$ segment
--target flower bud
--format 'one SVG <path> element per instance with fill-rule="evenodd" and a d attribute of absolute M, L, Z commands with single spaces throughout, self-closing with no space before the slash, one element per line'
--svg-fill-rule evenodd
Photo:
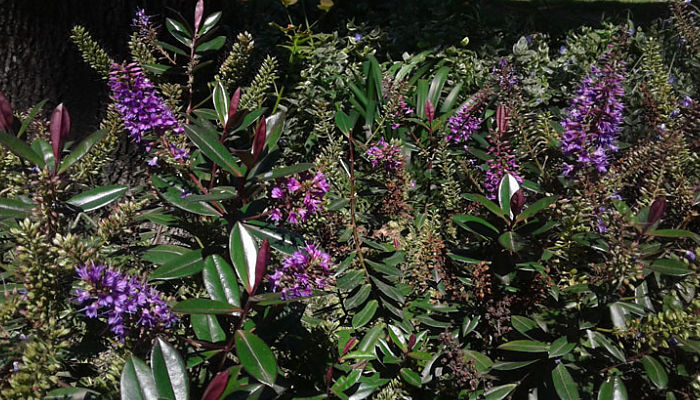
<path fill-rule="evenodd" d="M 4 131 L 9 132 L 14 120 L 12 108 L 8 99 L 0 91 L 0 131 Z"/>
<path fill-rule="evenodd" d="M 654 201 L 650 207 L 647 219 L 647 226 L 645 230 L 652 225 L 659 221 L 663 215 L 666 209 L 666 201 L 665 197 L 659 197 Z"/>
<path fill-rule="evenodd" d="M 522 189 L 518 189 L 511 197 L 510 202 L 510 208 L 514 218 L 521 213 L 525 202 L 525 197 L 523 193 Z"/>
<path fill-rule="evenodd" d="M 431 125 L 434 120 L 435 112 L 435 108 L 433 104 L 430 100 L 427 100 L 425 104 L 425 113 L 427 120 Z"/>
<path fill-rule="evenodd" d="M 61 102 L 54 110 L 51 116 L 50 125 L 50 137 L 54 156 L 57 166 L 60 159 L 61 151 L 70 131 L 70 116 L 65 106 Z"/>

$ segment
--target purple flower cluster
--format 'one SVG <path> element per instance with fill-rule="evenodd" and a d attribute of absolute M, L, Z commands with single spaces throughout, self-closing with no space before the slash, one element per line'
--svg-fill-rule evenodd
<path fill-rule="evenodd" d="M 133 142 L 140 143 L 146 133 L 151 132 L 162 134 L 169 130 L 179 134 L 185 133 L 183 129 L 171 111 L 167 108 L 152 82 L 147 79 L 138 65 L 134 63 L 125 66 L 115 63 L 109 79 L 109 85 L 118 110 Z"/>
<path fill-rule="evenodd" d="M 270 287 L 273 292 L 281 291 L 283 300 L 293 298 L 306 297 L 311 296 L 313 289 L 323 290 L 329 286 L 328 277 L 330 273 L 330 256 L 312 244 L 309 244 L 284 259 L 281 268 L 275 269 L 274 273 L 268 276 Z"/>
<path fill-rule="evenodd" d="M 479 129 L 483 120 L 480 116 L 481 112 L 481 107 L 483 103 L 485 92 L 481 91 L 475 95 L 472 101 L 465 104 L 456 111 L 448 120 L 447 125 L 451 132 L 445 137 L 448 142 L 451 141 L 456 143 L 465 142 Z"/>
<path fill-rule="evenodd" d="M 592 165 L 598 172 L 607 172 L 610 155 L 618 150 L 614 140 L 621 128 L 624 106 L 621 100 L 625 93 L 622 83 L 626 80 L 622 74 L 625 70 L 622 65 L 617 71 L 615 63 L 608 59 L 612 57 L 611 53 L 606 53 L 601 58 L 605 65 L 600 69 L 595 65 L 591 67 L 590 72 L 583 80 L 570 104 L 567 117 L 562 123 L 564 130 L 562 137 L 561 146 L 563 154 L 574 159 L 573 164 L 564 164 L 564 175 L 569 175 L 574 171 Z"/>
<path fill-rule="evenodd" d="M 172 313 L 162 294 L 152 287 L 138 279 L 110 269 L 102 265 L 89 264 L 75 269 L 81 281 L 81 289 L 76 290 L 76 301 L 86 308 L 82 309 L 88 318 L 96 318 L 101 315 L 106 316 L 110 331 L 117 335 L 120 341 L 124 340 L 133 329 L 142 328 L 149 330 L 169 327 L 178 319 Z"/>
<path fill-rule="evenodd" d="M 315 174 L 304 172 L 299 175 L 299 179 L 292 177 L 281 179 L 271 192 L 271 197 L 276 200 L 276 206 L 272 211 L 270 217 L 273 221 L 278 221 L 285 220 L 293 224 L 306 221 L 310 216 L 320 211 L 323 198 L 330 188 L 324 177 L 323 173 L 319 172 Z"/>
<path fill-rule="evenodd" d="M 135 16 L 132 21 L 132 25 L 137 28 L 139 33 L 144 34 L 148 34 L 150 31 L 150 17 L 146 13 L 145 9 L 138 9 L 135 14 Z"/>
<path fill-rule="evenodd" d="M 497 78 L 499 86 L 503 90 L 507 90 L 512 88 L 519 84 L 519 80 L 513 69 L 509 64 L 507 58 L 503 57 L 492 69 L 492 74 Z"/>
<path fill-rule="evenodd" d="M 404 157 L 401 149 L 397 146 L 386 142 L 382 136 L 375 146 L 370 147 L 367 152 L 373 167 L 377 167 L 378 165 L 382 165 L 388 171 L 394 172 L 400 170 L 404 164 Z"/>
<path fill-rule="evenodd" d="M 392 121 L 392 130 L 398 129 L 401 125 L 401 121 L 415 112 L 410 106 L 408 106 L 402 95 L 398 99 L 398 106 L 396 110 L 389 116 Z"/>
<path fill-rule="evenodd" d="M 485 178 L 485 186 L 487 193 L 487 197 L 492 200 L 497 198 L 498 190 L 501 179 L 507 174 L 511 175 L 521 184 L 523 179 L 517 173 L 518 166 L 515 160 L 515 155 L 511 153 L 510 145 L 501 139 L 499 134 L 496 132 L 488 137 L 491 144 L 487 153 L 492 156 L 488 161 L 488 167 Z"/>

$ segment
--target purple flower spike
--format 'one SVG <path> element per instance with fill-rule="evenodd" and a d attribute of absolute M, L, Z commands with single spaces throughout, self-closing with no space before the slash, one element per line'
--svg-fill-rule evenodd
<path fill-rule="evenodd" d="M 328 279 L 330 272 L 331 257 L 311 243 L 282 260 L 282 267 L 275 270 L 272 274 L 268 274 L 270 289 L 274 292 L 281 292 L 283 300 L 311 296 L 313 289 L 323 290 L 330 286 Z"/>
<path fill-rule="evenodd" d="M 383 137 L 377 142 L 377 145 L 373 146 L 368 149 L 367 154 L 373 167 L 380 165 L 384 167 L 386 171 L 390 171 L 395 172 L 402 168 L 404 164 L 404 157 L 401 149 L 397 146 L 387 143 Z"/>
<path fill-rule="evenodd" d="M 75 268 L 80 280 L 79 284 L 81 288 L 76 290 L 75 301 L 84 307 L 83 311 L 88 318 L 106 317 L 110 331 L 116 335 L 119 340 L 123 341 L 132 332 L 141 328 L 152 329 L 160 329 L 169 327 L 179 319 L 172 314 L 162 294 L 144 282 L 138 279 L 110 269 L 102 265 L 90 264 Z"/>
<path fill-rule="evenodd" d="M 307 221 L 310 216 L 322 210 L 322 200 L 325 195 L 330 189 L 323 174 L 319 172 L 314 175 L 308 172 L 304 172 L 299 175 L 299 179 L 294 177 L 284 178 L 278 181 L 278 185 L 272 188 L 270 197 L 275 200 L 276 206 L 271 210 L 269 218 L 274 221 L 280 221 L 285 220 L 290 223 L 295 224 Z"/>
<path fill-rule="evenodd" d="M 183 134 L 184 130 L 172 113 L 158 94 L 154 85 L 143 74 L 141 69 L 137 64 L 133 63 L 128 65 L 113 64 L 113 69 L 110 74 L 109 83 L 117 109 L 133 142 L 140 143 L 144 135 L 150 132 L 160 135 L 170 130 L 179 134 Z"/>

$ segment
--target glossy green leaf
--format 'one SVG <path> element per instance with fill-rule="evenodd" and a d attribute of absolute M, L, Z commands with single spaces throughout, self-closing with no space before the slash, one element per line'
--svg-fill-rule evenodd
<path fill-rule="evenodd" d="M 411 385 L 416 387 L 420 387 L 421 385 L 421 379 L 419 374 L 412 370 L 408 368 L 401 368 L 399 372 L 404 381 Z"/>
<path fill-rule="evenodd" d="M 536 360 L 519 361 L 515 361 L 509 362 L 503 361 L 495 362 L 492 367 L 492 369 L 505 371 L 514 370 L 525 367 L 539 361 L 535 359 Z"/>
<path fill-rule="evenodd" d="M 597 400 L 627 400 L 628 396 L 626 388 L 621 378 L 617 376 L 607 379 L 601 386 L 598 393 Z"/>
<path fill-rule="evenodd" d="M 120 391 L 122 400 L 158 400 L 158 393 L 151 369 L 141 360 L 132 355 L 126 362 L 122 371 L 120 382 Z"/>
<path fill-rule="evenodd" d="M 218 301 L 226 302 L 237 307 L 241 307 L 240 300 L 240 292 L 237 280 L 234 272 L 231 266 L 217 253 L 208 257 L 205 261 L 203 272 L 203 279 L 205 287 L 211 298 Z"/>
<path fill-rule="evenodd" d="M 18 199 L 0 198 L 0 219 L 9 218 L 23 218 L 27 216 L 29 212 L 33 209 L 35 205 L 30 203 L 26 203 Z"/>
<path fill-rule="evenodd" d="M 664 367 L 658 360 L 651 356 L 645 355 L 641 361 L 644 367 L 647 374 L 652 382 L 657 388 L 661 389 L 665 389 L 668 384 L 668 375 Z"/>
<path fill-rule="evenodd" d="M 557 200 L 559 196 L 551 196 L 540 199 L 531 205 L 526 208 L 516 217 L 516 221 L 523 221 L 528 219 L 549 206 Z"/>
<path fill-rule="evenodd" d="M 549 358 L 555 358 L 564 356 L 570 352 L 576 347 L 576 343 L 569 343 L 566 337 L 562 336 L 551 343 L 549 350 Z"/>
<path fill-rule="evenodd" d="M 106 128 L 95 132 L 86 138 L 73 148 L 69 154 L 64 158 L 60 165 L 58 172 L 63 173 L 78 161 L 88 154 L 92 147 L 105 137 L 109 131 Z"/>
<path fill-rule="evenodd" d="M 515 351 L 532 353 L 547 352 L 549 349 L 549 345 L 538 341 L 528 340 L 515 340 L 499 345 L 498 349 L 510 351 Z"/>
<path fill-rule="evenodd" d="M 374 315 L 377 309 L 378 305 L 377 300 L 372 300 L 366 303 L 364 308 L 357 313 L 352 319 L 352 327 L 356 329 L 361 327 L 368 323 Z"/>
<path fill-rule="evenodd" d="M 214 300 L 198 298 L 199 299 L 189 299 L 179 302 L 173 307 L 173 311 L 178 313 L 187 314 L 228 314 L 230 315 L 239 313 L 241 309 L 230 304 L 223 302 Z"/>
<path fill-rule="evenodd" d="M 205 42 L 201 44 L 197 45 L 196 51 L 199 52 L 218 50 L 223 47 L 226 41 L 226 36 L 218 36 L 213 39 Z"/>
<path fill-rule="evenodd" d="M 35 152 L 29 145 L 20 139 L 13 135 L 0 131 L 0 143 L 17 156 L 30 162 L 42 168 L 45 166 L 43 157 Z"/>
<path fill-rule="evenodd" d="M 372 327 L 365 335 L 359 344 L 357 348 L 359 352 L 371 352 L 374 348 L 377 341 L 382 335 L 385 325 L 383 322 Z"/>
<path fill-rule="evenodd" d="M 561 400 L 576 400 L 580 399 L 578 388 L 572 377 L 564 365 L 560 363 L 552 371 L 552 377 L 555 389 Z"/>
<path fill-rule="evenodd" d="M 100 393 L 93 390 L 88 389 L 79 387 L 67 387 L 52 390 L 46 394 L 43 398 L 43 400 L 75 400 L 94 399 L 99 398 Z"/>
<path fill-rule="evenodd" d="M 151 273 L 149 279 L 153 280 L 158 279 L 166 280 L 179 278 L 193 275 L 199 273 L 204 268 L 204 261 L 202 258 L 202 252 L 201 248 L 196 250 L 192 250 L 179 257 L 174 258 L 168 261 Z"/>
<path fill-rule="evenodd" d="M 189 400 L 189 381 L 184 361 L 176 349 L 162 339 L 158 338 L 151 354 L 151 366 L 153 373 L 159 398 L 163 399 L 184 400 Z"/>
<path fill-rule="evenodd" d="M 158 191 L 160 196 L 169 203 L 176 207 L 186 211 L 200 215 L 209 216 L 218 216 L 221 214 L 210 205 L 202 202 L 185 202 L 182 198 L 188 194 L 180 186 L 166 180 L 160 176 L 154 175 L 152 178 L 152 182 Z"/>
<path fill-rule="evenodd" d="M 474 231 L 466 224 L 471 222 L 479 224 L 491 230 L 495 233 L 499 233 L 499 230 L 492 224 L 485 220 L 481 218 L 469 215 L 454 215 L 452 218 L 454 222 L 463 228 L 469 231 Z"/>
<path fill-rule="evenodd" d="M 495 203 L 482 195 L 473 194 L 465 196 L 470 200 L 475 201 L 481 204 L 494 214 L 502 218 L 506 215 L 500 207 Z"/>
<path fill-rule="evenodd" d="M 650 270 L 664 275 L 679 276 L 683 276 L 691 273 L 687 265 L 679 261 L 674 260 L 670 259 L 658 259 L 660 260 L 655 260 L 649 265 L 646 268 Z"/>
<path fill-rule="evenodd" d="M 256 265 L 258 248 L 253 237 L 245 226 L 241 222 L 237 222 L 234 226 L 230 234 L 229 241 L 229 250 L 231 259 L 235 270 L 238 276 L 240 281 L 250 294 L 255 284 L 255 269 Z"/>
<path fill-rule="evenodd" d="M 221 81 L 217 81 L 212 93 L 212 98 L 215 110 L 219 121 L 221 126 L 225 126 L 228 120 L 228 116 L 230 99 L 228 93 L 226 89 Z"/>
<path fill-rule="evenodd" d="M 219 21 L 223 13 L 219 11 L 220 12 L 215 12 L 209 15 L 205 18 L 199 31 L 199 36 L 203 36 L 207 34 L 211 29 L 215 27 Z"/>
<path fill-rule="evenodd" d="M 504 248 L 512 252 L 518 252 L 524 247 L 523 243 L 518 240 L 518 236 L 515 232 L 509 231 L 499 236 L 498 241 Z"/>
<path fill-rule="evenodd" d="M 518 332 L 531 339 L 535 339 L 530 336 L 531 331 L 536 330 L 534 329 L 539 329 L 537 323 L 533 320 L 527 317 L 514 315 L 515 316 L 511 316 L 511 324 Z"/>
<path fill-rule="evenodd" d="M 183 198 L 183 203 L 199 202 L 216 201 L 229 199 L 233 198 L 237 196 L 237 189 L 233 187 L 229 186 L 220 186 L 218 187 L 213 187 L 207 194 L 199 195 L 190 195 Z"/>
<path fill-rule="evenodd" d="M 49 143 L 42 139 L 38 138 L 32 142 L 31 147 L 35 152 L 41 156 L 45 164 L 50 170 L 54 170 L 55 164 L 55 158 L 52 147 Z"/>
<path fill-rule="evenodd" d="M 273 386 L 275 382 L 277 373 L 277 367 L 274 355 L 267 345 L 258 337 L 252 333 L 240 330 L 235 333 L 235 340 L 236 352 L 239 359 L 245 370 L 252 376 L 262 383 L 269 386 Z"/>
<path fill-rule="evenodd" d="M 517 386 L 517 384 L 508 384 L 506 385 L 496 386 L 489 389 L 484 392 L 484 400 L 501 400 L 507 397 Z"/>
<path fill-rule="evenodd" d="M 81 208 L 84 212 L 95 210 L 105 206 L 114 201 L 126 193 L 128 188 L 126 186 L 118 185 L 110 185 L 92 189 L 79 194 L 66 201 L 69 204 Z"/>
<path fill-rule="evenodd" d="M 185 25 L 180 22 L 170 18 L 166 18 L 166 28 L 170 33 L 176 32 L 183 35 L 187 38 L 191 38 L 191 33 Z"/>
<path fill-rule="evenodd" d="M 160 245 L 146 251 L 140 259 L 157 265 L 162 265 L 191 251 L 186 248 L 180 246 L 172 245 Z"/>
<path fill-rule="evenodd" d="M 238 164 L 238 159 L 232 155 L 220 141 L 218 135 L 214 132 L 204 127 L 193 125 L 185 125 L 185 130 L 189 138 L 199 147 L 203 154 L 216 163 L 222 168 L 227 171 L 238 177 L 244 176 Z"/>
<path fill-rule="evenodd" d="M 657 229 L 659 230 L 648 231 L 647 234 L 653 236 L 661 237 L 680 238 L 692 238 L 696 240 L 700 236 L 693 232 L 687 230 L 675 229 Z"/>
<path fill-rule="evenodd" d="M 463 354 L 467 359 L 474 360 L 477 372 L 482 373 L 486 373 L 490 370 L 494 363 L 489 357 L 479 352 L 471 350 L 463 350 Z"/>
<path fill-rule="evenodd" d="M 310 169 L 314 167 L 314 164 L 310 163 L 301 163 L 290 166 L 278 168 L 268 172 L 262 174 L 257 176 L 258 179 L 263 180 L 267 180 L 276 179 L 287 176 L 299 173 Z"/>
<path fill-rule="evenodd" d="M 362 286 L 356 293 L 345 299 L 345 305 L 346 309 L 351 310 L 360 306 L 366 301 L 370 294 L 371 290 L 371 284 L 366 284 Z"/>
<path fill-rule="evenodd" d="M 197 338 L 209 342 L 215 343 L 225 341 L 226 336 L 215 315 L 207 314 L 191 314 L 190 318 L 193 329 Z"/>

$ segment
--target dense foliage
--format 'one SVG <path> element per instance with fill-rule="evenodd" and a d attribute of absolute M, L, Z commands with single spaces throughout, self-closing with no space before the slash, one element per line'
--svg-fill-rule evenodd
<path fill-rule="evenodd" d="M 460 45 L 436 47 L 395 60 L 376 51 L 389 44 L 382 30 L 350 22 L 339 34 L 315 33 L 310 25 L 279 27 L 285 61 L 259 51 L 251 34 L 219 35 L 221 12 L 208 11 L 199 0 L 192 18 L 153 16 L 140 9 L 134 17 L 129 60 L 114 60 L 80 25 L 73 28 L 73 42 L 112 94 L 99 130 L 88 135 L 71 131 L 71 115 L 61 104 L 45 119 L 41 103 L 26 112 L 16 111 L 0 93 L 0 222 L 2 285 L 0 296 L 0 394 L 7 399 L 74 398 L 170 399 L 556 399 L 691 399 L 700 397 L 700 234 L 700 87 L 700 23 L 691 1 L 670 2 L 668 16 L 644 28 L 628 23 L 579 28 L 558 39 L 538 32 L 512 40 L 497 34 L 475 50 L 466 37 Z M 322 1 L 317 5 L 327 11 L 334 2 Z"/>

